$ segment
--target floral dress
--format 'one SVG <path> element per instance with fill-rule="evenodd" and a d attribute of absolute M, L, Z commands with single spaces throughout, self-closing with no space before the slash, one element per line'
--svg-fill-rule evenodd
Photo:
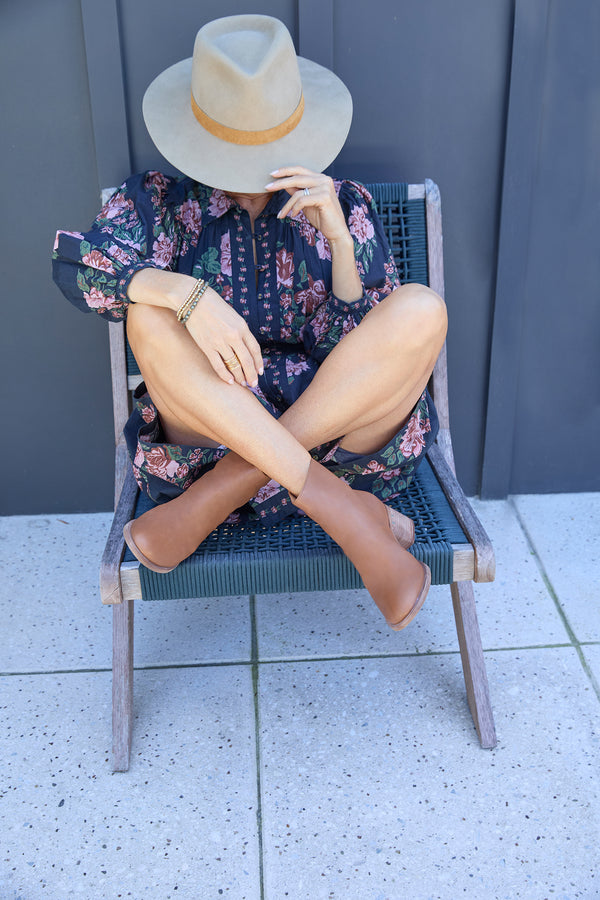
<path fill-rule="evenodd" d="M 327 240 L 304 216 L 276 218 L 289 196 L 285 191 L 274 193 L 251 229 L 249 215 L 221 190 L 211 188 L 184 176 L 170 177 L 155 171 L 130 177 L 105 205 L 87 233 L 58 231 L 53 256 L 53 278 L 74 306 L 113 321 L 126 318 L 128 303 L 127 289 L 133 275 L 144 267 L 156 267 L 204 278 L 244 319 L 261 346 L 265 369 L 253 394 L 276 418 L 301 395 L 332 348 L 363 319 L 369 309 L 399 285 L 396 268 L 371 197 L 364 187 L 351 181 L 335 182 L 338 197 L 354 242 L 356 263 L 364 287 L 362 298 L 348 303 L 332 293 L 331 254 Z M 437 432 L 437 415 L 426 390 L 405 425 L 380 451 L 363 455 L 346 452 L 336 440 L 312 449 L 312 456 L 356 488 L 371 491 L 384 500 L 397 496 L 406 487 Z M 158 413 L 142 382 L 134 394 L 134 410 L 124 430 L 138 486 L 158 503 L 177 496 L 228 451 L 224 449 L 167 444 Z M 249 515 L 271 523 L 296 511 L 285 490 L 272 481 L 234 518 Z"/>

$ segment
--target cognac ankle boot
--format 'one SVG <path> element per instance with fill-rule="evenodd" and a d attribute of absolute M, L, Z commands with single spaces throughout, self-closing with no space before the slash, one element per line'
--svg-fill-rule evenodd
<path fill-rule="evenodd" d="M 311 460 L 306 480 L 301 493 L 291 501 L 305 512 L 337 542 L 361 575 L 366 588 L 392 629 L 401 630 L 413 620 L 423 605 L 431 583 L 431 574 L 429 568 L 409 554 L 399 541 L 406 540 L 406 522 L 412 522 L 389 508 L 371 493 L 352 489 L 343 481 L 319 464 Z"/>
<path fill-rule="evenodd" d="M 123 531 L 126 542 L 134 556 L 147 568 L 160 573 L 172 571 L 180 562 L 192 554 L 204 539 L 235 510 L 250 500 L 270 480 L 267 476 L 235 453 L 229 452 L 213 468 L 203 475 L 178 497 L 154 508 L 126 524 Z"/>

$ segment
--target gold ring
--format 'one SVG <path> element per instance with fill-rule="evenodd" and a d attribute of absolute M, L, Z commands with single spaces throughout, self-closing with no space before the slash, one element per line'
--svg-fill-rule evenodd
<path fill-rule="evenodd" d="M 233 355 L 233 356 L 227 359 L 223 359 L 223 362 L 226 368 L 231 371 L 236 368 L 242 366 L 236 354 Z"/>

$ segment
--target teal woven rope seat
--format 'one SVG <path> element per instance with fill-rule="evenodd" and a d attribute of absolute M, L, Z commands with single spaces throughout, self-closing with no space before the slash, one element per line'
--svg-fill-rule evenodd
<path fill-rule="evenodd" d="M 142 598 L 152 600 L 362 588 L 363 584 L 357 571 L 338 546 L 321 528 L 306 516 L 295 516 L 268 528 L 260 523 L 221 525 L 202 544 L 195 553 L 170 573 L 158 574 L 139 566 Z M 453 582 L 453 544 L 467 544 L 468 540 L 458 522 L 426 458 L 407 491 L 390 504 L 415 521 L 416 540 L 410 552 L 431 568 L 433 584 L 448 584 Z M 136 509 L 136 517 L 154 506 L 147 496 L 139 494 Z M 136 562 L 128 548 L 123 562 Z"/>

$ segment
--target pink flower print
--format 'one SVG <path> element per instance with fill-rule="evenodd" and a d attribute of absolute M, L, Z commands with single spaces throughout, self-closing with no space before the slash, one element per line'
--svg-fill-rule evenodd
<path fill-rule="evenodd" d="M 221 270 L 222 274 L 231 277 L 232 275 L 232 264 L 231 251 L 230 234 L 228 230 L 221 236 L 221 255 L 220 259 L 221 265 Z"/>
<path fill-rule="evenodd" d="M 233 287 L 230 285 L 224 285 L 220 291 L 222 298 L 228 302 L 231 303 L 233 299 Z"/>
<path fill-rule="evenodd" d="M 195 448 L 190 454 L 189 459 L 191 466 L 197 466 L 202 464 L 205 451 L 201 448 Z"/>
<path fill-rule="evenodd" d="M 154 170 L 147 173 L 146 180 L 146 185 L 149 186 L 154 185 L 163 190 L 168 184 L 168 180 L 166 176 L 162 173 L 158 171 Z"/>
<path fill-rule="evenodd" d="M 356 327 L 356 321 L 351 317 L 347 317 L 343 319 L 342 330 L 342 337 L 346 335 Z"/>
<path fill-rule="evenodd" d="M 87 305 L 92 309 L 105 309 L 107 310 L 115 308 L 119 306 L 117 299 L 113 296 L 109 296 L 105 295 L 95 287 L 92 287 L 89 293 L 83 291 L 83 295 Z"/>
<path fill-rule="evenodd" d="M 354 206 L 348 222 L 350 232 L 355 238 L 359 244 L 364 244 L 374 237 L 374 228 L 370 218 L 368 218 L 363 207 L 359 206 Z"/>
<path fill-rule="evenodd" d="M 365 468 L 365 472 L 383 472 L 386 466 L 380 463 L 375 460 L 371 460 Z"/>
<path fill-rule="evenodd" d="M 326 334 L 329 328 L 329 318 L 325 309 L 323 311 L 319 311 L 313 320 L 311 320 L 310 325 L 315 341 L 318 343 L 322 336 Z"/>
<path fill-rule="evenodd" d="M 279 286 L 290 288 L 292 285 L 294 270 L 294 258 L 293 253 L 284 248 L 277 251 L 276 256 L 276 263 L 277 281 Z"/>
<path fill-rule="evenodd" d="M 176 473 L 176 477 L 179 479 L 185 479 L 189 473 L 189 466 L 185 463 L 181 463 L 177 468 Z"/>
<path fill-rule="evenodd" d="M 144 461 L 144 453 L 142 447 L 138 443 L 134 460 L 134 466 L 139 469 L 142 465 Z"/>
<path fill-rule="evenodd" d="M 117 192 L 114 196 L 109 199 L 103 210 L 103 217 L 107 219 L 112 219 L 126 212 L 134 211 L 134 204 L 131 199 L 127 199 L 121 194 Z"/>
<path fill-rule="evenodd" d="M 331 252 L 329 243 L 321 232 L 317 232 L 316 248 L 319 258 L 325 260 L 331 260 Z"/>
<path fill-rule="evenodd" d="M 114 259 L 124 264 L 128 264 L 132 261 L 130 255 L 120 247 L 114 244 L 112 244 L 106 252 Z"/>
<path fill-rule="evenodd" d="M 286 373 L 288 380 L 292 380 L 294 376 L 299 375 L 309 368 L 307 361 L 301 359 L 295 361 L 287 357 L 286 362 Z"/>
<path fill-rule="evenodd" d="M 402 474 L 400 467 L 388 469 L 382 473 L 382 479 L 386 480 L 390 480 L 394 478 L 398 477 Z"/>
<path fill-rule="evenodd" d="M 255 496 L 255 500 L 259 503 L 263 503 L 280 491 L 280 485 L 272 479 L 267 484 L 260 488 Z"/>
<path fill-rule="evenodd" d="M 419 410 L 416 415 L 412 416 L 407 426 L 405 435 L 400 445 L 400 450 L 403 456 L 408 459 L 412 456 L 416 457 L 420 455 L 425 445 L 424 434 L 431 430 L 429 418 L 421 423 L 421 411 Z"/>
<path fill-rule="evenodd" d="M 316 230 L 314 226 L 310 224 L 304 213 L 301 211 L 294 219 L 298 228 L 298 230 L 303 239 L 311 246 L 315 246 L 316 240 L 315 236 Z"/>
<path fill-rule="evenodd" d="M 179 466 L 178 461 L 169 459 L 165 451 L 162 447 L 157 446 L 145 454 L 145 462 L 148 473 L 164 479 L 172 479 L 176 477 Z"/>
<path fill-rule="evenodd" d="M 169 238 L 165 233 L 161 233 L 153 244 L 153 255 L 152 259 L 156 263 L 157 267 L 165 267 L 169 265 L 172 260 L 174 249 L 174 243 L 173 239 Z"/>
<path fill-rule="evenodd" d="M 309 288 L 295 294 L 295 301 L 300 307 L 304 315 L 311 315 L 314 310 L 327 298 L 327 291 L 323 280 L 319 279 L 315 281 L 309 273 L 308 277 L 309 283 Z"/>
<path fill-rule="evenodd" d="M 115 270 L 110 260 L 97 250 L 92 250 L 81 258 L 84 265 L 113 274 Z"/>
<path fill-rule="evenodd" d="M 215 189 L 210 196 L 209 205 L 209 211 L 213 216 L 218 217 L 228 210 L 232 205 L 231 199 L 221 190 Z"/>
<path fill-rule="evenodd" d="M 155 413 L 153 408 L 148 406 L 143 406 L 140 412 L 143 419 L 145 423 L 150 423 L 154 421 L 155 417 Z"/>
<path fill-rule="evenodd" d="M 198 201 L 188 199 L 181 206 L 178 215 L 179 218 L 187 230 L 197 233 L 200 229 L 201 225 L 201 209 Z"/>

